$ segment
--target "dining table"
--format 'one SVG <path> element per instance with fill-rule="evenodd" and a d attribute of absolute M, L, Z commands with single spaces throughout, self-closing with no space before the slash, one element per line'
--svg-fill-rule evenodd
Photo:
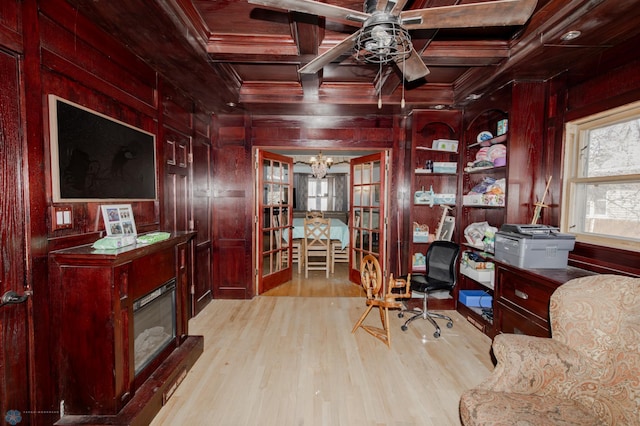
<path fill-rule="evenodd" d="M 349 244 L 350 240 L 349 231 L 349 226 L 342 221 L 343 220 L 331 218 L 330 223 L 330 240 L 339 240 L 341 243 L 342 249 L 346 248 Z M 304 239 L 305 235 L 304 228 L 304 218 L 293 218 L 293 226 L 292 235 L 293 239 Z"/>

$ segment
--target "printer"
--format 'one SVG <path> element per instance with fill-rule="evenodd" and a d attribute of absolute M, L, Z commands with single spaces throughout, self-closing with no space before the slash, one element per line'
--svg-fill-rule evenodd
<path fill-rule="evenodd" d="M 575 236 L 571 234 L 560 233 L 558 229 L 547 225 L 529 224 L 503 224 L 500 229 L 495 235 L 495 260 L 521 268 L 546 269 L 566 269 L 568 262 L 568 254 L 575 246 Z"/>

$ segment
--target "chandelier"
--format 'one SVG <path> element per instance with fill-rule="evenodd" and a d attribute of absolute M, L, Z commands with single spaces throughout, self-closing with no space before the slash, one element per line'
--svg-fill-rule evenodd
<path fill-rule="evenodd" d="M 366 21 L 362 30 L 358 36 L 355 45 L 355 56 L 358 60 L 369 63 L 384 64 L 394 61 L 403 60 L 409 57 L 412 52 L 412 48 L 411 39 L 408 31 L 401 26 L 397 17 L 385 12 L 374 12 L 370 18 Z"/>
<path fill-rule="evenodd" d="M 321 179 L 325 177 L 329 168 L 330 168 L 333 163 L 332 157 L 324 158 L 322 152 L 319 152 L 318 156 L 312 156 L 309 161 L 310 161 L 313 176 L 318 179 Z"/>

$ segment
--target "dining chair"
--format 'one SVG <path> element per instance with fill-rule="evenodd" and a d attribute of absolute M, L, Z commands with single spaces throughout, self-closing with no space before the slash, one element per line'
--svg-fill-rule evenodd
<path fill-rule="evenodd" d="M 309 219 L 318 217 L 320 218 L 324 218 L 324 212 L 316 210 L 306 211 L 306 218 Z"/>
<path fill-rule="evenodd" d="M 274 229 L 274 236 L 277 249 L 287 248 L 288 243 L 283 234 L 284 232 L 288 232 L 288 228 L 281 229 L 279 223 L 280 225 L 279 217 L 275 215 L 272 218 L 272 226 Z M 301 255 L 302 251 L 302 239 L 293 239 L 291 243 L 292 263 L 297 263 L 298 273 L 299 275 L 302 271 L 302 263 L 303 263 Z M 278 254 L 282 267 L 288 267 L 288 250 L 280 251 L 279 249 Z"/>
<path fill-rule="evenodd" d="M 326 271 L 326 277 L 329 278 L 331 257 L 330 242 L 330 219 L 317 218 L 304 219 L 304 238 L 303 242 L 304 260 L 305 278 L 308 278 L 308 270 L 322 270 Z"/>
<path fill-rule="evenodd" d="M 277 249 L 276 253 L 277 257 L 276 261 L 279 266 L 278 270 L 283 266 L 287 267 L 288 261 L 288 251 L 287 249 L 288 245 L 287 241 L 283 238 L 282 229 L 280 226 L 280 221 L 278 216 L 274 215 L 271 219 L 271 225 L 273 229 L 272 237 L 273 239 L 273 243 L 271 243 L 271 247 Z"/>
<path fill-rule="evenodd" d="M 335 268 L 335 263 L 349 263 L 350 247 L 352 243 L 356 239 L 357 229 L 359 226 L 360 216 L 356 216 L 354 222 L 352 229 L 353 229 L 349 244 L 342 249 L 342 242 L 339 240 L 331 240 L 331 255 L 332 257 L 331 262 L 332 268 L 331 272 L 333 273 Z"/>
<path fill-rule="evenodd" d="M 303 243 L 301 239 L 293 239 L 291 246 L 292 246 L 292 263 L 297 263 L 298 274 L 301 274 L 302 270 L 303 260 L 302 251 L 302 247 Z"/>

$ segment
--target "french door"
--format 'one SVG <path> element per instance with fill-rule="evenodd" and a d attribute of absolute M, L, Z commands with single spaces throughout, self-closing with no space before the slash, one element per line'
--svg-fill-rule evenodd
<path fill-rule="evenodd" d="M 386 214 L 385 205 L 387 173 L 387 152 L 381 152 L 350 160 L 350 197 L 351 201 L 350 222 L 352 244 L 350 244 L 350 267 L 349 278 L 352 282 L 360 283 L 360 267 L 362 260 L 367 254 L 371 254 L 377 258 L 383 272 L 385 271 L 386 257 Z"/>
<path fill-rule="evenodd" d="M 257 294 L 261 294 L 292 279 L 292 252 L 291 248 L 292 234 L 292 210 L 293 158 L 258 150 L 256 154 L 256 210 L 256 254 Z"/>

